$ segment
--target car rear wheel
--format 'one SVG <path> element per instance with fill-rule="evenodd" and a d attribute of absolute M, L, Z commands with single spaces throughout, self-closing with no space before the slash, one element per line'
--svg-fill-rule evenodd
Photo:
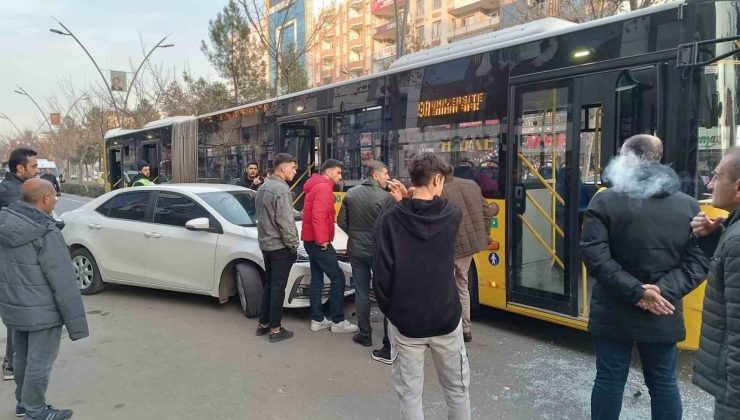
<path fill-rule="evenodd" d="M 104 284 L 102 280 L 98 266 L 94 258 L 86 248 L 78 248 L 71 252 L 72 263 L 80 290 L 83 295 L 90 295 L 98 293 L 104 289 Z"/>
<path fill-rule="evenodd" d="M 260 315 L 260 307 L 263 291 L 262 277 L 258 269 L 250 263 L 239 263 L 236 267 L 236 274 L 237 292 L 244 316 L 248 318 L 254 318 Z"/>

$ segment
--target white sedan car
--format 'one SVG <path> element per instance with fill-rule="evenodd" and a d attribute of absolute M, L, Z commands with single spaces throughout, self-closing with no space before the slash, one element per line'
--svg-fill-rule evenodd
<path fill-rule="evenodd" d="M 227 302 L 230 296 L 238 295 L 245 317 L 258 316 L 265 275 L 263 256 L 258 246 L 255 218 L 255 192 L 239 186 L 210 184 L 175 184 L 121 189 L 108 193 L 60 217 L 65 224 L 63 234 L 69 248 L 82 294 L 93 294 L 101 291 L 106 283 L 116 283 L 208 295 L 219 298 L 221 303 Z M 287 285 L 284 307 L 309 307 L 310 266 L 305 251 L 301 247 L 297 263 L 292 267 Z M 340 265 L 345 275 L 345 296 L 354 293 L 350 286 L 351 267 L 343 255 L 347 241 L 347 235 L 337 227 L 333 245 L 340 256 Z M 325 275 L 322 296 L 324 303 L 328 300 L 329 280 Z M 300 221 L 300 213 L 296 212 L 296 219 Z"/>

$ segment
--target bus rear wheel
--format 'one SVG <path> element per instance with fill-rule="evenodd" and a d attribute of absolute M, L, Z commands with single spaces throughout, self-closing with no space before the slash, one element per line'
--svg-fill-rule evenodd
<path fill-rule="evenodd" d="M 470 307 L 471 317 L 476 317 L 480 313 L 480 309 L 478 281 L 477 271 L 475 267 L 475 263 L 473 262 L 470 267 L 468 275 L 468 288 L 470 299 Z"/>

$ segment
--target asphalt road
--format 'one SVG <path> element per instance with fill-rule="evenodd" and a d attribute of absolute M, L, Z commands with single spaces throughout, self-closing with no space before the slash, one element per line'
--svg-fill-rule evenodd
<path fill-rule="evenodd" d="M 222 305 L 208 297 L 114 285 L 97 295 L 84 297 L 92 336 L 77 342 L 63 341 L 47 396 L 51 404 L 75 409 L 75 419 L 298 419 L 391 419 L 399 417 L 398 402 L 392 388 L 390 367 L 371 360 L 369 350 L 353 343 L 350 336 L 325 332 L 310 333 L 308 310 L 287 310 L 283 324 L 296 332 L 294 339 L 271 345 L 265 337 L 254 337 L 255 321 L 243 318 L 235 301 Z M 473 324 L 474 341 L 468 346 L 472 372 L 471 395 L 474 419 L 588 419 L 590 394 L 596 368 L 588 334 L 501 311 L 487 310 Z M 713 399 L 690 383 L 693 352 L 680 352 L 679 375 L 686 419 L 711 419 Z M 624 399 L 622 419 L 649 419 L 649 400 L 636 355 Z M 446 419 L 444 400 L 432 364 L 426 366 L 424 404 L 427 419 Z M 0 420 L 14 419 L 13 383 L 0 382 Z M 87 200 L 65 194 L 60 203 L 60 214 Z M 374 339 L 378 348 L 382 332 L 381 318 L 374 307 Z M 344 309 L 351 315 L 353 304 L 349 300 Z M 0 341 L 6 341 L 2 330 Z"/>

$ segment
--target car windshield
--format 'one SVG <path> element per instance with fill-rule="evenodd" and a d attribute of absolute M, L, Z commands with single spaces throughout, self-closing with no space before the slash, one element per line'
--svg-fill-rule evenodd
<path fill-rule="evenodd" d="M 248 226 L 256 224 L 255 195 L 254 191 L 223 191 L 219 192 L 202 193 L 197 195 L 202 199 L 228 221 L 233 224 L 243 226 Z"/>

